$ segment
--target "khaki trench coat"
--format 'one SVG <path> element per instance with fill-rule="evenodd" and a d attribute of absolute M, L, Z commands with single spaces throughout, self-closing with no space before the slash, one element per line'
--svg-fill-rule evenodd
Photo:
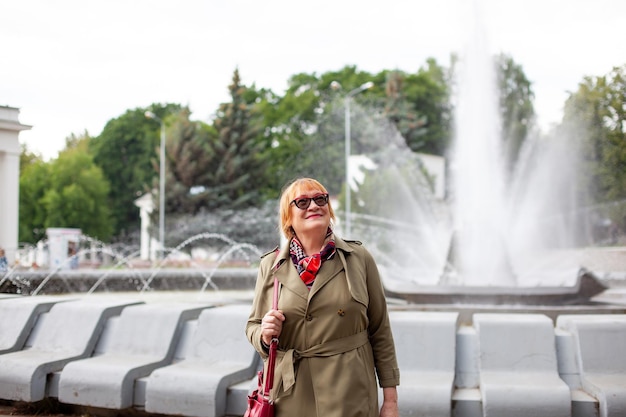
<path fill-rule="evenodd" d="M 278 305 L 286 317 L 280 338 L 272 398 L 276 398 L 276 417 L 374 417 L 379 415 L 377 378 L 381 387 L 399 386 L 399 373 L 382 284 L 373 257 L 359 242 L 347 241 L 335 237 L 337 251 L 332 258 L 324 262 L 310 291 L 306 288 L 290 258 L 288 244 L 276 255 L 274 251 L 263 257 L 259 269 L 252 309 L 246 328 L 246 336 L 265 360 L 268 354 L 261 344 L 261 319 L 271 309 L 274 277 L 278 278 L 281 285 Z"/>

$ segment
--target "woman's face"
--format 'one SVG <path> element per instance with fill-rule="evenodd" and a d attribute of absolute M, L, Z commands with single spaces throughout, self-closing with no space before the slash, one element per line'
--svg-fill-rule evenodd
<path fill-rule="evenodd" d="M 301 237 L 309 233 L 318 234 L 325 234 L 330 224 L 330 219 L 329 206 L 328 202 L 320 206 L 314 200 L 310 200 L 309 207 L 302 209 L 297 207 L 295 203 L 291 203 L 290 207 L 292 219 L 292 226 L 296 234 Z M 296 193 L 295 200 L 306 198 L 312 198 L 327 194 L 320 190 L 311 190 L 306 192 L 300 191 Z"/>

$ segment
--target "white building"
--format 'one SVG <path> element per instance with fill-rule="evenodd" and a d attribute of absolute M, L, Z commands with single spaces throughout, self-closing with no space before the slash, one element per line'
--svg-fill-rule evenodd
<path fill-rule="evenodd" d="M 19 122 L 19 109 L 6 106 L 0 106 L 0 247 L 5 249 L 9 264 L 13 263 L 18 246 L 19 216 L 19 187 L 20 155 L 21 151 L 18 138 L 21 131 L 32 128 Z"/>

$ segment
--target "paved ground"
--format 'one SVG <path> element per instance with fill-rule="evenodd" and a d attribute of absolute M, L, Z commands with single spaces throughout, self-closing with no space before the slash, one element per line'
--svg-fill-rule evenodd
<path fill-rule="evenodd" d="M 10 416 L 33 417 L 40 417 L 44 416 L 49 417 L 62 417 L 67 416 L 67 414 L 59 413 L 55 413 L 53 408 L 47 410 L 43 407 L 39 408 L 39 409 L 29 405 L 11 405 L 7 403 L 0 403 L 0 416 Z"/>
<path fill-rule="evenodd" d="M 89 409 L 89 411 L 84 411 L 77 407 L 73 407 L 65 405 L 60 405 L 57 401 L 44 400 L 36 404 L 18 403 L 13 404 L 9 401 L 4 401 L 0 400 L 0 417 L 12 416 L 23 417 L 168 417 L 156 414 L 149 414 L 144 412 L 131 409 L 120 412 L 119 410 L 97 409 Z"/>

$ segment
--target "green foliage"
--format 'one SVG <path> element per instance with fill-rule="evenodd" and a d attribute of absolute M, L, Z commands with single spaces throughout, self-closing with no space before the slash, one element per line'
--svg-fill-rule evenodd
<path fill-rule="evenodd" d="M 605 140 L 605 132 L 602 125 L 602 119 L 601 92 L 595 86 L 595 81 L 590 78 L 585 78 L 579 85 L 578 91 L 570 95 L 565 104 L 563 122 L 559 127 L 559 134 L 570 139 L 573 145 L 581 148 L 583 180 L 582 188 L 590 191 L 591 201 L 585 201 L 583 196 L 583 204 L 590 205 L 597 201 L 603 201 L 605 192 L 601 186 L 600 170 L 602 149 L 602 145 Z"/>
<path fill-rule="evenodd" d="M 214 124 L 218 136 L 210 141 L 207 147 L 209 162 L 205 168 L 204 188 L 206 208 L 210 209 L 221 208 L 242 208 L 258 204 L 260 195 L 260 188 L 265 171 L 265 162 L 262 158 L 265 142 L 261 140 L 261 127 L 256 113 L 250 103 L 245 100 L 255 96 L 246 95 L 248 90 L 241 82 L 238 70 L 234 71 L 232 83 L 229 87 L 232 102 L 220 104 Z"/>
<path fill-rule="evenodd" d="M 385 114 L 396 126 L 405 139 L 410 148 L 417 151 L 423 148 L 425 144 L 424 139 L 426 131 L 427 118 L 415 111 L 414 105 L 407 100 L 404 85 L 405 75 L 397 71 L 392 71 L 389 75 L 386 87 L 387 95 L 387 101 L 385 109 Z"/>
<path fill-rule="evenodd" d="M 51 165 L 51 182 L 54 188 L 44 195 L 42 202 L 48 214 L 45 227 L 73 227 L 80 228 L 84 234 L 103 240 L 109 239 L 112 231 L 110 219 L 110 213 L 107 203 L 107 198 L 109 191 L 109 184 L 104 178 L 101 169 L 94 164 L 92 156 L 78 149 L 63 151 Z"/>
<path fill-rule="evenodd" d="M 610 219 L 623 230 L 626 229 L 626 211 L 624 204 L 617 204 L 626 200 L 626 133 L 624 129 L 626 125 L 626 65 L 614 69 L 606 76 L 586 77 L 579 85 L 577 91 L 571 94 L 566 101 L 562 129 L 570 133 L 572 140 L 581 143 L 584 162 L 583 171 L 588 181 L 584 186 L 590 190 L 592 200 L 588 204 L 606 203 L 611 204 Z"/>
<path fill-rule="evenodd" d="M 264 156 L 269 160 L 268 173 L 263 189 L 266 196 L 270 198 L 276 198 L 283 186 L 294 178 L 308 176 L 315 177 L 325 184 L 333 194 L 339 193 L 345 176 L 344 125 L 344 98 L 345 93 L 373 79 L 371 74 L 356 70 L 355 66 L 348 66 L 339 71 L 329 72 L 320 75 L 303 73 L 292 76 L 284 96 L 268 95 L 262 97 L 258 107 L 263 116 L 265 127 L 262 134 L 269 145 Z M 361 152 L 367 141 L 367 135 L 363 135 L 358 122 L 354 122 L 352 136 L 353 153 Z M 352 121 L 360 117 L 356 97 L 353 101 Z M 358 97 L 359 101 L 365 101 L 364 94 Z"/>
<path fill-rule="evenodd" d="M 20 172 L 24 171 L 28 166 L 43 160 L 41 154 L 31 151 L 28 147 L 26 143 L 21 143 L 20 146 L 21 150 L 20 155 Z"/>
<path fill-rule="evenodd" d="M 46 191 L 50 189 L 51 184 L 50 175 L 50 165 L 40 158 L 26 164 L 22 161 L 22 166 L 19 183 L 20 192 L 19 193 L 19 241 L 24 242 L 35 243 L 45 237 L 45 225 L 47 213 L 42 201 Z M 22 155 L 24 155 L 25 148 L 22 148 Z M 28 155 L 25 159 L 29 160 Z"/>
<path fill-rule="evenodd" d="M 99 136 L 93 139 L 90 144 L 90 150 L 93 154 L 95 163 L 99 166 L 110 185 L 109 203 L 113 217 L 114 235 L 122 234 L 139 227 L 139 212 L 134 203 L 136 199 L 149 190 L 149 186 L 158 175 L 153 166 L 154 159 L 158 160 L 160 141 L 160 121 L 145 118 L 145 108 L 138 108 L 133 110 L 129 110 L 123 115 L 108 122 Z M 181 107 L 175 104 L 160 105 L 156 103 L 149 108 L 162 120 L 169 114 L 180 111 Z"/>
<path fill-rule="evenodd" d="M 49 163 L 37 162 L 28 166 L 24 171 L 20 179 L 20 241 L 34 243 L 44 237 L 46 227 L 65 227 L 80 228 L 84 234 L 103 240 L 109 239 L 112 231 L 107 198 L 109 190 L 108 182 L 104 179 L 101 169 L 95 165 L 91 156 L 79 148 L 62 151 L 56 160 Z"/>
<path fill-rule="evenodd" d="M 443 156 L 446 151 L 451 138 L 452 107 L 450 103 L 450 97 L 449 76 L 443 67 L 439 66 L 434 59 L 428 59 L 426 68 L 421 68 L 415 75 L 397 71 L 387 73 L 385 114 L 395 125 L 404 138 L 410 149 L 417 152 Z"/>
<path fill-rule="evenodd" d="M 266 184 L 262 185 L 263 194 L 270 198 L 276 198 L 285 183 L 297 176 L 299 161 L 295 160 L 304 150 L 303 143 L 307 135 L 306 132 L 315 129 L 316 109 L 318 105 L 318 99 L 316 95 L 317 81 L 315 75 L 297 74 L 290 79 L 290 86 L 282 98 L 275 95 L 267 95 L 261 99 L 256 107 L 262 116 L 264 127 L 262 133 L 266 145 L 264 157 L 271 162 L 267 167 Z"/>
<path fill-rule="evenodd" d="M 184 109 L 178 113 L 168 118 L 169 125 L 166 131 L 166 139 L 165 202 L 166 214 L 195 214 L 202 208 L 209 207 L 211 198 L 206 189 L 210 175 L 207 168 L 211 160 L 211 153 L 209 147 L 210 136 L 212 131 L 199 122 L 190 121 L 190 113 L 188 109 Z M 153 182 L 153 190 L 159 190 L 159 181 L 156 177 Z M 153 163 L 155 171 L 159 172 L 159 161 L 154 158 Z M 155 193 L 155 207 L 158 207 L 157 198 L 159 194 Z M 158 216 L 158 212 L 154 211 L 155 216 Z"/>
<path fill-rule="evenodd" d="M 512 168 L 517 160 L 522 146 L 534 121 L 534 109 L 533 104 L 534 94 L 531 88 L 531 84 L 520 65 L 516 64 L 510 56 L 500 54 L 495 59 L 500 95 L 500 112 L 502 120 L 502 138 L 505 145 L 508 166 Z"/>
<path fill-rule="evenodd" d="M 296 177 L 314 176 L 324 183 L 332 194 L 339 194 L 345 181 L 345 95 L 370 80 L 375 86 L 350 98 L 351 154 L 358 154 L 376 152 L 387 142 L 386 132 L 372 125 L 380 122 L 381 113 L 391 119 L 410 147 L 415 151 L 443 154 L 450 139 L 451 108 L 449 102 L 448 76 L 446 71 L 433 60 L 429 60 L 428 65 L 417 74 L 383 71 L 377 74 L 359 71 L 353 66 L 347 66 L 338 71 L 331 71 L 320 75 L 312 74 L 296 74 L 290 78 L 288 88 L 283 97 L 268 95 L 261 100 L 260 106 L 265 122 L 264 136 L 271 145 L 266 157 L 271 161 L 265 195 L 274 198 L 285 183 Z"/>
<path fill-rule="evenodd" d="M 620 68 L 615 68 L 607 77 L 607 86 L 603 102 L 604 107 L 603 124 L 606 131 L 606 139 L 602 151 L 602 161 L 600 173 L 602 177 L 602 184 L 606 191 L 606 199 L 615 201 L 626 198 L 626 72 L 626 65 Z"/>
<path fill-rule="evenodd" d="M 86 130 L 85 132 L 79 135 L 73 134 L 66 138 L 65 143 L 65 150 L 72 149 L 79 149 L 84 152 L 89 153 L 89 149 L 90 143 L 92 139 Z"/>

